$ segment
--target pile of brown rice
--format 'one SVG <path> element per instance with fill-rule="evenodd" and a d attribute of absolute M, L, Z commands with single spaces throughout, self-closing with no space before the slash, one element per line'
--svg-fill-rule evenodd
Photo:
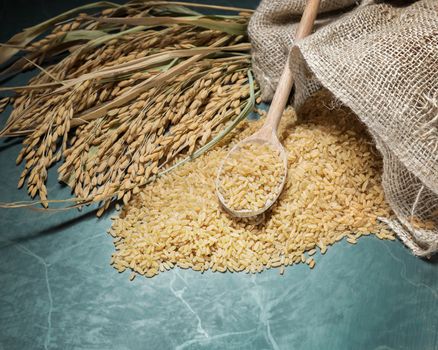
<path fill-rule="evenodd" d="M 227 156 L 223 164 L 218 177 L 218 190 L 222 196 L 225 205 L 230 209 L 237 211 L 244 211 L 242 210 L 254 211 L 264 208 L 267 204 L 272 202 L 277 196 L 284 178 L 284 174 L 283 164 L 278 151 L 273 148 L 269 143 L 248 142 L 241 145 Z"/>
<path fill-rule="evenodd" d="M 318 100 L 313 100 L 308 113 L 303 109 L 303 117 L 296 123 L 294 114 L 290 112 L 283 117 L 281 128 L 282 141 L 288 152 L 288 173 L 286 185 L 278 201 L 264 217 L 258 220 L 242 219 L 238 220 L 225 213 L 221 208 L 215 193 L 215 180 L 218 167 L 232 145 L 241 139 L 248 136 L 260 127 L 260 122 L 244 122 L 229 143 L 224 143 L 200 158 L 187 164 L 152 183 L 136 196 L 113 223 L 110 233 L 114 238 L 116 250 L 112 258 L 112 265 L 119 271 L 132 270 L 131 279 L 138 273 L 150 277 L 176 266 L 198 270 L 259 272 L 267 268 L 279 267 L 282 274 L 286 265 L 305 262 L 313 269 L 315 262 L 312 257 L 318 247 L 323 255 L 329 246 L 346 237 L 348 242 L 354 244 L 359 236 L 373 234 L 382 239 L 395 239 L 376 218 L 391 215 L 381 185 L 381 160 L 375 151 L 365 131 L 350 112 L 342 108 L 328 109 Z"/>

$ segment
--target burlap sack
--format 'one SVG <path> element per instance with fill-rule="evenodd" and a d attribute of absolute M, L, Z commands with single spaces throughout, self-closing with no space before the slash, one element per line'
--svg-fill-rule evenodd
<path fill-rule="evenodd" d="M 296 108 L 312 93 L 323 86 L 329 90 L 340 101 L 352 109 L 368 127 L 384 160 L 383 185 L 387 199 L 397 216 L 397 220 L 386 220 L 408 247 L 418 256 L 429 256 L 438 251 L 438 0 L 423 0 L 412 2 L 367 1 L 341 0 L 322 0 L 315 33 L 293 46 L 295 30 L 306 1 L 302 0 L 263 0 L 250 21 L 249 33 L 253 46 L 253 69 L 261 86 L 263 100 L 269 100 L 272 96 L 288 54 L 295 77 L 295 89 L 293 101 Z"/>

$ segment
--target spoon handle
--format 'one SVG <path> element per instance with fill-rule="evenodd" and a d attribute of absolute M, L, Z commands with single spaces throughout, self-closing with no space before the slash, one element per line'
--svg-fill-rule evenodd
<path fill-rule="evenodd" d="M 280 120 L 288 100 L 293 84 L 293 78 L 292 73 L 289 67 L 289 56 L 286 63 L 279 81 L 263 128 L 268 128 L 264 130 L 270 130 L 276 133 Z M 319 6 L 320 0 L 308 0 L 297 30 L 295 40 L 299 40 L 309 35 L 312 30 Z"/>

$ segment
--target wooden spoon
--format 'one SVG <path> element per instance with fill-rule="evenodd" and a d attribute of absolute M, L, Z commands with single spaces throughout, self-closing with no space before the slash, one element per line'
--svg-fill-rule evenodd
<path fill-rule="evenodd" d="M 275 203 L 284 187 L 287 177 L 287 155 L 285 150 L 278 137 L 277 133 L 280 120 L 288 100 L 293 84 L 293 78 L 292 73 L 289 68 L 289 58 L 288 58 L 278 84 L 265 122 L 261 129 L 249 137 L 243 140 L 231 149 L 219 168 L 216 183 L 216 192 L 220 202 L 226 210 L 236 217 L 251 217 L 259 215 L 266 211 Z M 282 161 L 284 169 L 284 175 L 277 189 L 275 197 L 271 200 L 267 201 L 263 208 L 256 210 L 247 210 L 249 209 L 235 210 L 228 207 L 224 198 L 220 191 L 220 178 L 224 164 L 232 153 L 240 150 L 241 146 L 246 143 L 268 143 L 278 152 Z M 319 6 L 320 0 L 309 0 L 307 4 L 297 29 L 295 40 L 297 41 L 309 35 L 312 30 Z"/>

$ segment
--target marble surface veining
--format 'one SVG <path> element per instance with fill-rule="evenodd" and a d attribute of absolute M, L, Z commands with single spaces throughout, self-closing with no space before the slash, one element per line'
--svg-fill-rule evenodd
<path fill-rule="evenodd" d="M 317 264 L 314 270 L 302 265 L 286 268 L 285 276 L 280 276 L 277 269 L 254 275 L 207 272 L 203 274 L 189 270 L 174 269 L 151 279 L 138 277 L 130 283 L 129 272 L 120 275 L 108 265 L 113 249 L 111 237 L 105 233 L 111 224 L 110 213 L 98 220 L 91 207 L 84 211 L 50 212 L 0 209 L 0 350 L 53 349 L 106 349 L 125 350 L 148 349 L 275 349 L 374 349 L 379 350 L 402 349 L 438 350 L 438 264 L 436 258 L 429 261 L 417 259 L 399 242 L 381 241 L 373 237 L 362 238 L 354 247 L 342 241 L 329 249 L 325 256 L 316 255 Z M 1 140 L 0 145 L 0 201 L 27 200 L 26 193 L 15 189 L 20 170 L 14 161 L 20 147 L 16 140 Z M 24 18 L 34 23 L 54 13 L 50 11 L 52 2 L 39 0 L 34 3 Z M 49 192 L 55 200 L 70 196 L 68 189 L 57 183 L 55 171 L 50 172 Z M 81 1 L 58 1 L 55 9 L 77 6 Z M 18 17 L 13 31 L 31 23 L 20 24 Z M 25 76 L 8 83 L 24 84 Z M 2 124 L 10 111 L 10 107 L 0 118 Z M 0 9 L 5 10 L 9 1 L 1 1 Z M 249 6 L 250 2 L 242 1 L 233 5 Z M 40 13 L 36 10 L 39 3 L 44 10 Z M 0 20 L 5 18 L 5 12 L 0 12 Z"/>
<path fill-rule="evenodd" d="M 176 269 L 151 279 L 137 277 L 133 282 L 128 282 L 129 273 L 119 274 L 108 265 L 113 248 L 110 237 L 104 233 L 110 223 L 109 217 L 97 221 L 93 214 L 71 212 L 66 215 L 71 223 L 66 225 L 59 222 L 59 215 L 20 211 L 1 211 L 0 278 L 0 349 L 437 349 L 438 276 L 436 263 L 423 261 L 414 257 L 398 242 L 385 242 L 372 238 L 363 238 L 355 247 L 342 242 L 329 250 L 325 256 L 316 256 L 317 264 L 312 272 L 307 266 L 288 267 L 283 277 L 274 269 L 256 275 L 205 273 Z"/>

